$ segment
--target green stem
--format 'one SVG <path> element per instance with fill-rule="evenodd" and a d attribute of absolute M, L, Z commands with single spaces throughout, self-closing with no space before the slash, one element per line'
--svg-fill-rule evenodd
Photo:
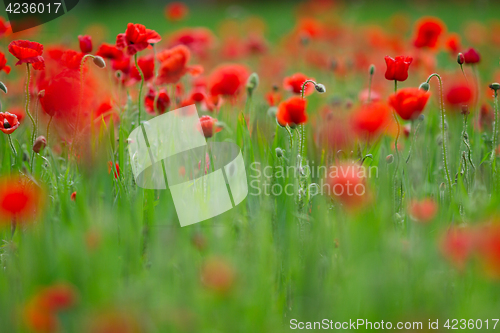
<path fill-rule="evenodd" d="M 497 188 L 496 187 L 496 153 L 498 145 L 498 94 L 497 90 L 495 90 L 494 97 L 494 119 L 492 145 L 493 145 L 492 150 L 491 158 L 493 183 L 493 189 Z"/>
<path fill-rule="evenodd" d="M 16 160 L 17 163 L 17 152 L 13 144 L 12 139 L 10 134 L 6 135 L 8 136 L 8 140 L 12 151 Z"/>
<path fill-rule="evenodd" d="M 51 116 L 48 123 L 47 128 L 47 136 L 46 138 L 47 142 L 47 146 L 49 142 L 50 126 L 53 119 L 53 116 Z"/>
<path fill-rule="evenodd" d="M 400 160 L 400 156 L 398 146 L 398 142 L 401 130 L 400 124 L 398 119 L 397 114 L 394 110 L 393 112 L 393 116 L 395 121 L 397 125 L 397 134 L 395 140 L 396 161 L 396 165 L 395 167 L 393 180 L 394 184 L 394 204 L 396 212 L 400 211 L 399 210 L 397 197 L 398 197 L 397 192 L 398 192 L 397 187 L 397 177 L 399 168 Z M 395 94 L 397 91 L 397 80 L 395 80 Z"/>
<path fill-rule="evenodd" d="M 35 107 L 35 119 L 36 129 L 38 129 L 38 113 L 39 99 L 37 95 L 37 97 Z M 35 153 L 33 149 L 32 148 L 31 155 L 30 166 L 30 170 L 33 170 L 33 166 Z M 37 132 L 35 130 L 33 133 L 33 142 L 34 142 L 37 136 Z"/>
<path fill-rule="evenodd" d="M 368 91 L 368 103 L 371 102 L 371 96 L 372 84 L 372 80 L 373 76 L 370 72 L 369 84 Z"/>
<path fill-rule="evenodd" d="M 448 190 L 448 194 L 451 201 L 452 196 L 451 181 L 448 165 L 447 156 L 447 147 L 446 142 L 447 142 L 445 126 L 445 110 L 444 106 L 443 87 L 442 80 L 440 74 L 434 73 L 429 76 L 426 82 L 429 83 L 433 76 L 439 80 L 440 98 L 441 124 L 442 138 L 443 159 L 445 171 Z"/>
<path fill-rule="evenodd" d="M 139 90 L 138 105 L 138 125 L 140 125 L 141 119 L 141 109 L 142 97 L 142 93 L 144 82 L 144 75 L 142 70 L 139 66 L 138 63 L 138 59 L 137 52 L 134 56 L 135 64 L 136 68 L 138 71 L 141 77 L 141 82 Z"/>
<path fill-rule="evenodd" d="M 33 146 L 35 140 L 34 136 L 36 132 L 36 123 L 31 113 L 29 112 L 30 96 L 29 88 L 30 84 L 30 65 L 31 64 L 27 63 L 27 70 L 26 91 L 26 102 L 25 109 L 26 113 L 29 117 L 32 123 L 33 130 L 32 135 L 31 146 Z M 30 171 L 32 172 L 32 165 Z"/>

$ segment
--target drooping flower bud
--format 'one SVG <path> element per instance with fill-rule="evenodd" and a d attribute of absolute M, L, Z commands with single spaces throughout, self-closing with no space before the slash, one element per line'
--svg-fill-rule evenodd
<path fill-rule="evenodd" d="M 251 96 L 254 90 L 258 87 L 259 83 L 259 78 L 258 74 L 254 72 L 249 77 L 246 84 L 247 91 L 249 95 L 250 96 Z"/>
<path fill-rule="evenodd" d="M 423 82 L 419 87 L 420 90 L 429 91 L 430 87 L 430 86 L 428 82 Z"/>
<path fill-rule="evenodd" d="M 461 106 L 461 114 L 464 115 L 469 115 L 470 113 L 468 105 L 465 104 Z"/>
<path fill-rule="evenodd" d="M 463 53 L 459 53 L 457 57 L 457 61 L 459 65 L 463 65 L 465 61 L 465 57 L 464 57 Z"/>
<path fill-rule="evenodd" d="M 320 83 L 316 84 L 315 83 L 315 88 L 318 93 L 325 93 L 326 91 L 326 89 L 324 85 L 322 84 L 318 84 Z"/>
<path fill-rule="evenodd" d="M 39 98 L 43 98 L 45 95 L 45 90 L 41 90 L 40 92 L 39 90 L 38 96 Z"/>
<path fill-rule="evenodd" d="M 277 157 L 279 158 L 283 156 L 283 151 L 282 149 L 278 147 L 279 148 L 276 148 L 275 152 L 276 150 L 276 153 Z"/>
<path fill-rule="evenodd" d="M 394 160 L 394 158 L 393 154 L 391 154 L 387 156 L 386 159 L 386 163 L 388 164 L 392 164 Z"/>
<path fill-rule="evenodd" d="M 3 82 L 0 81 L 0 90 L 1 90 L 5 93 L 7 94 L 8 90 L 6 86 Z"/>
<path fill-rule="evenodd" d="M 34 145 L 33 146 L 33 151 L 36 153 L 38 153 L 43 150 L 46 146 L 47 142 L 45 137 L 43 136 L 39 136 L 35 141 Z"/>
<path fill-rule="evenodd" d="M 98 67 L 101 68 L 105 68 L 106 66 L 105 60 L 100 56 L 94 56 L 93 59 L 94 64 Z"/>

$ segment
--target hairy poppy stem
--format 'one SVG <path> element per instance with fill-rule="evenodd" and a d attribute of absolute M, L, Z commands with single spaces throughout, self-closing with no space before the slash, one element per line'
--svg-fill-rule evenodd
<path fill-rule="evenodd" d="M 36 130 L 36 123 L 33 117 L 29 111 L 30 97 L 29 91 L 30 81 L 30 65 L 31 64 L 27 63 L 27 70 L 26 91 L 26 103 L 25 107 L 26 113 L 29 117 L 32 123 L 33 130 L 32 135 L 31 145 L 35 144 L 34 143 Z M 32 166 L 30 168 L 32 173 Z"/>
<path fill-rule="evenodd" d="M 12 139 L 10 134 L 8 134 L 8 140 L 12 151 L 17 162 L 17 152 L 13 144 Z"/>
<path fill-rule="evenodd" d="M 39 98 L 37 98 L 36 101 L 34 115 L 35 115 L 35 119 L 36 129 L 38 129 L 38 114 Z M 35 152 L 32 148 L 31 156 L 30 165 L 31 172 L 33 170 L 33 166 L 35 154 Z M 37 136 L 37 131 L 35 130 L 34 129 L 32 139 L 34 144 L 35 141 Z"/>
<path fill-rule="evenodd" d="M 397 198 L 398 197 L 397 192 L 398 192 L 397 187 L 397 176 L 399 168 L 400 160 L 400 156 L 398 146 L 398 141 L 400 136 L 401 128 L 396 112 L 393 109 L 393 116 L 395 121 L 397 125 L 397 134 L 395 140 L 396 162 L 396 164 L 394 172 L 394 202 L 396 211 L 400 210 L 397 206 L 398 201 Z M 397 84 L 398 80 L 394 80 L 395 84 L 395 93 L 397 93 L 398 86 Z"/>
<path fill-rule="evenodd" d="M 144 82 L 144 75 L 142 70 L 139 66 L 138 63 L 138 59 L 137 52 L 134 56 L 135 64 L 136 68 L 138 71 L 141 77 L 141 82 L 139 90 L 138 105 L 138 125 L 140 125 L 141 119 L 141 107 L 142 97 L 142 93 Z"/>
<path fill-rule="evenodd" d="M 448 189 L 448 194 L 451 201 L 452 196 L 451 181 L 448 165 L 447 156 L 447 143 L 445 125 L 445 110 L 444 106 L 443 87 L 442 80 L 440 74 L 434 73 L 429 76 L 426 82 L 429 83 L 433 76 L 439 80 L 440 98 L 441 124 L 442 138 L 443 159 L 446 176 L 447 185 Z"/>
<path fill-rule="evenodd" d="M 492 152 L 491 157 L 493 184 L 495 190 L 496 187 L 496 153 L 498 146 L 498 90 L 494 88 L 494 120 L 493 129 L 492 148 Z"/>

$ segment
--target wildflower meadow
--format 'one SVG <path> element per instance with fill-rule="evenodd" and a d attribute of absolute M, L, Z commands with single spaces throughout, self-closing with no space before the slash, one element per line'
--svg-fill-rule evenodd
<path fill-rule="evenodd" d="M 491 0 L 429 1 L 308 0 L 304 1 L 81 1 L 76 7 L 49 22 L 18 31 L 17 22 L 8 21 L 14 7 L 0 7 L 0 332 L 68 333 L 231 332 L 283 332 L 308 330 L 397 331 L 500 330 L 500 157 L 498 96 L 500 92 L 500 2 Z"/>

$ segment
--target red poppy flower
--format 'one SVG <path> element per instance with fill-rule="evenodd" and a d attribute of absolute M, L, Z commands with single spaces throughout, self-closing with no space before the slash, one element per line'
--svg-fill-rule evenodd
<path fill-rule="evenodd" d="M 165 10 L 165 14 L 167 18 L 171 21 L 179 21 L 183 19 L 188 15 L 189 9 L 184 3 L 180 2 L 171 2 L 166 6 Z"/>
<path fill-rule="evenodd" d="M 457 84 L 459 85 L 454 85 L 450 87 L 446 94 L 446 99 L 447 103 L 456 106 L 468 105 L 473 98 L 473 94 L 471 88 L 466 84 Z"/>
<path fill-rule="evenodd" d="M 142 71 L 144 76 L 144 81 L 148 81 L 153 78 L 154 74 L 155 62 L 155 60 L 153 56 L 149 56 L 145 57 L 141 57 L 138 59 L 138 63 L 139 67 Z M 134 66 L 130 68 L 130 74 L 131 78 L 137 81 L 141 81 L 141 77 L 139 72 L 135 66 Z"/>
<path fill-rule="evenodd" d="M 77 200 L 76 199 L 77 192 L 73 192 L 70 197 L 71 200 L 73 201 Z"/>
<path fill-rule="evenodd" d="M 93 119 L 99 119 L 99 120 L 103 119 L 107 124 L 112 116 L 115 122 L 115 123 L 119 122 L 119 118 L 114 109 L 113 108 L 113 102 L 111 101 L 105 101 L 100 104 L 93 115 Z"/>
<path fill-rule="evenodd" d="M 373 135 L 378 133 L 388 124 L 390 119 L 391 113 L 390 109 L 388 105 L 382 102 L 370 102 L 372 103 L 363 104 L 354 114 L 352 120 L 353 129 L 362 135 L 368 133 L 369 135 Z"/>
<path fill-rule="evenodd" d="M 170 38 L 169 44 L 171 47 L 179 45 L 184 45 L 188 47 L 197 57 L 203 58 L 207 56 L 209 49 L 213 46 L 215 38 L 211 31 L 206 28 L 184 28 L 174 33 Z"/>
<path fill-rule="evenodd" d="M 385 58 L 387 69 L 384 77 L 388 80 L 405 81 L 408 77 L 408 73 L 409 67 L 413 60 L 413 58 L 408 56 L 398 56 L 394 58 L 387 56 Z"/>
<path fill-rule="evenodd" d="M 400 89 L 397 93 L 393 94 L 389 97 L 389 104 L 392 106 L 402 119 L 407 120 L 416 119 L 423 111 L 430 96 L 430 93 L 420 89 L 416 88 L 403 88 L 405 89 Z"/>
<path fill-rule="evenodd" d="M 84 54 L 73 50 L 68 50 L 63 52 L 59 60 L 59 63 L 64 66 L 70 69 L 76 70 L 80 70 L 81 64 L 81 62 L 84 56 Z"/>
<path fill-rule="evenodd" d="M 120 171 L 118 162 L 115 163 L 115 168 L 113 168 L 113 164 L 110 160 L 108 163 L 108 174 L 112 172 L 110 171 L 113 171 L 114 176 L 117 180 L 120 176 Z M 116 171 L 115 169 L 116 167 Z"/>
<path fill-rule="evenodd" d="M 11 33 L 12 31 L 10 23 L 6 21 L 5 20 L 3 17 L 0 17 L 0 38 Z"/>
<path fill-rule="evenodd" d="M 16 115 L 19 122 L 20 124 L 24 119 L 25 115 L 25 111 L 24 108 L 18 106 L 15 106 L 11 107 L 10 110 L 9 110 L 11 114 Z"/>
<path fill-rule="evenodd" d="M 487 275 L 490 277 L 498 279 L 500 278 L 500 225 L 491 225 L 483 228 L 478 234 L 477 249 L 479 256 L 481 262 Z"/>
<path fill-rule="evenodd" d="M 467 64 L 474 64 L 479 63 L 481 59 L 480 55 L 474 48 L 470 48 L 467 52 L 463 53 L 466 65 Z"/>
<path fill-rule="evenodd" d="M 432 198 L 428 198 L 419 201 L 415 200 L 410 203 L 409 210 L 411 217 L 418 222 L 427 223 L 433 220 L 436 215 L 438 208 L 437 204 Z"/>
<path fill-rule="evenodd" d="M 40 103 L 44 112 L 53 117 L 58 117 L 62 116 L 68 119 L 73 116 L 72 112 L 78 108 L 78 102 L 80 98 L 80 84 L 78 74 L 72 71 L 64 71 L 52 78 L 43 88 L 45 92 L 44 96 L 40 97 Z"/>
<path fill-rule="evenodd" d="M 212 73 L 209 78 L 208 84 L 210 93 L 213 96 L 223 95 L 228 96 L 235 96 L 241 91 L 244 86 L 249 75 L 249 72 L 246 66 L 237 64 L 228 64 L 226 65 L 221 65 L 214 69 Z"/>
<path fill-rule="evenodd" d="M 450 261 L 459 269 L 463 270 L 474 249 L 474 236 L 471 230 L 467 229 L 461 229 L 456 228 L 449 230 L 441 242 L 441 251 L 444 257 Z"/>
<path fill-rule="evenodd" d="M 90 36 L 89 35 L 85 35 L 85 36 L 80 35 L 79 37 L 78 35 L 80 49 L 82 53 L 86 54 L 91 53 L 93 48 L 92 44 L 92 40 Z"/>
<path fill-rule="evenodd" d="M 115 46 L 111 44 L 103 43 L 99 48 L 96 54 L 97 55 L 107 59 L 116 60 L 121 60 L 123 56 L 123 52 L 120 50 Z"/>
<path fill-rule="evenodd" d="M 124 74 L 128 75 L 130 73 L 131 69 L 131 58 L 128 56 L 123 56 L 121 59 L 117 60 L 113 60 L 111 61 L 111 65 L 112 69 L 116 71 L 120 71 Z"/>
<path fill-rule="evenodd" d="M 339 201 L 348 208 L 356 208 L 367 202 L 368 196 L 366 189 L 365 172 L 363 167 L 356 163 L 343 163 L 329 169 L 327 176 L 327 182 L 330 196 Z"/>
<path fill-rule="evenodd" d="M 146 29 L 145 25 L 129 23 L 125 33 L 118 34 L 116 41 L 116 45 L 119 50 L 126 49 L 129 55 L 135 55 L 136 53 L 145 49 L 151 44 L 155 44 L 161 41 L 160 35 L 155 31 L 150 29 Z"/>
<path fill-rule="evenodd" d="M 17 40 L 11 42 L 8 47 L 10 53 L 18 59 L 16 65 L 20 65 L 26 63 L 31 64 L 35 70 L 42 70 L 45 68 L 45 64 L 44 60 L 42 56 L 43 50 L 43 45 L 38 43 L 25 40 Z"/>
<path fill-rule="evenodd" d="M 300 125 L 306 123 L 308 118 L 306 111 L 307 101 L 297 96 L 293 96 L 287 100 L 280 103 L 278 109 L 276 116 L 279 123 L 283 126 L 287 125 L 292 126 Z"/>
<path fill-rule="evenodd" d="M 46 288 L 37 293 L 27 304 L 25 310 L 25 314 L 27 323 L 34 332 L 57 332 L 59 329 L 59 322 L 57 316 L 58 312 L 72 307 L 76 303 L 77 297 L 76 292 L 72 286 L 64 284 L 58 284 Z"/>
<path fill-rule="evenodd" d="M 4 53 L 0 52 L 0 72 L 2 69 L 5 73 L 9 74 L 11 70 L 11 67 L 6 65 L 7 64 L 7 60 Z"/>
<path fill-rule="evenodd" d="M 460 48 L 460 35 L 456 34 L 457 33 L 453 33 L 451 34 L 450 34 L 446 42 L 446 47 L 448 51 L 454 54 L 458 53 Z"/>
<path fill-rule="evenodd" d="M 281 93 L 278 91 L 273 91 L 268 93 L 267 93 L 265 97 L 267 101 L 270 106 L 275 106 L 279 104 L 281 102 L 282 98 Z"/>
<path fill-rule="evenodd" d="M 217 121 L 218 120 L 207 115 L 204 116 L 200 117 L 200 126 L 205 138 L 210 138 L 212 137 L 214 133 L 214 128 L 216 132 L 220 132 L 221 128 L 216 126 Z"/>
<path fill-rule="evenodd" d="M 1 178 L 0 181 L 0 220 L 11 222 L 13 219 L 17 222 L 23 222 L 24 220 L 34 218 L 39 211 L 43 203 L 42 190 L 30 181 L 17 177 Z"/>
<path fill-rule="evenodd" d="M 306 80 L 314 80 L 314 78 L 310 78 L 305 75 L 301 73 L 297 73 L 285 78 L 283 82 L 283 85 L 285 89 L 290 91 L 294 93 L 295 94 L 301 94 L 303 85 Z M 305 95 L 309 95 L 313 93 L 315 87 L 311 84 L 307 84 L 305 91 Z"/>
<path fill-rule="evenodd" d="M 6 134 L 11 134 L 18 128 L 20 124 L 18 119 L 16 115 L 7 112 L 3 113 L 0 112 L 0 131 L 1 131 Z"/>
<path fill-rule="evenodd" d="M 444 23 L 440 20 L 436 18 L 432 17 L 424 18 L 417 22 L 417 28 L 416 26 L 417 33 L 416 38 L 414 42 L 415 47 L 422 48 L 424 47 L 435 48 L 438 42 L 438 39 L 445 29 Z"/>
<path fill-rule="evenodd" d="M 206 260 L 203 265 L 201 272 L 201 280 L 203 284 L 206 288 L 215 292 L 223 294 L 229 291 L 234 285 L 236 278 L 235 270 L 231 264 L 226 260 L 222 258 L 213 257 Z"/>
<path fill-rule="evenodd" d="M 177 83 L 185 74 L 189 73 L 193 75 L 198 75 L 203 72 L 203 68 L 200 66 L 187 66 L 190 58 L 190 51 L 186 46 L 182 45 L 177 46 L 163 51 L 158 54 L 157 57 L 160 62 L 160 68 L 158 76 L 158 83 L 160 84 Z"/>
<path fill-rule="evenodd" d="M 155 115 L 155 111 L 154 102 L 156 98 L 156 109 L 159 114 L 163 114 L 167 110 L 170 105 L 170 99 L 168 95 L 164 89 L 161 89 L 158 93 L 152 88 L 150 88 L 145 98 L 145 108 L 148 113 Z"/>

